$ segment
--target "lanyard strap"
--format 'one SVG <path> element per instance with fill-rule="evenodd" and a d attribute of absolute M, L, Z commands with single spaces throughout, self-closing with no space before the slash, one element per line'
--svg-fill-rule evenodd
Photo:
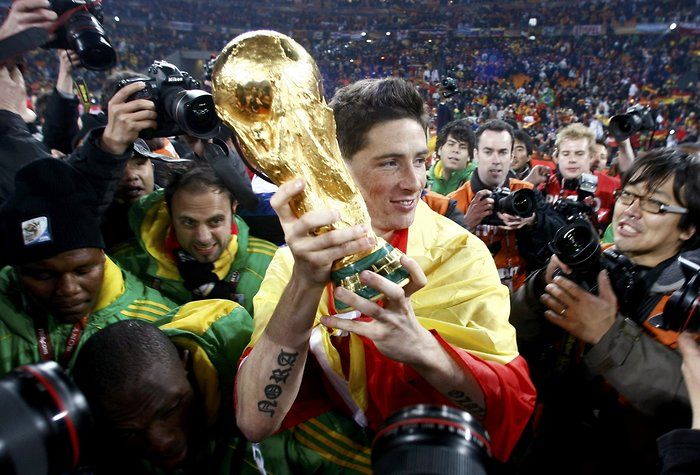
<path fill-rule="evenodd" d="M 39 353 L 42 361 L 55 360 L 55 354 L 48 329 L 46 318 L 35 324 L 35 332 L 37 339 Z M 68 364 L 80 340 L 88 320 L 88 316 L 86 316 L 74 324 L 72 328 L 66 343 L 66 347 L 64 353 L 58 362 L 64 367 Z"/>

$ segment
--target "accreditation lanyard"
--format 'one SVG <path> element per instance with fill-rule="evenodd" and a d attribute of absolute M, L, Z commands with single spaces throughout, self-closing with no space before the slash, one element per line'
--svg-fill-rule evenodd
<path fill-rule="evenodd" d="M 37 338 L 39 353 L 42 361 L 46 361 L 55 360 L 54 350 L 51 341 L 46 318 L 44 318 L 40 321 L 35 323 L 35 333 Z M 80 340 L 88 320 L 87 315 L 74 324 L 69 335 L 64 353 L 58 362 L 61 366 L 65 367 L 69 362 Z"/>

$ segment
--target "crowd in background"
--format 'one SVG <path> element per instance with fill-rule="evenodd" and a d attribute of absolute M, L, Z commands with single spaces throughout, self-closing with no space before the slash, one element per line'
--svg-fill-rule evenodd
<path fill-rule="evenodd" d="M 700 348 L 696 345 L 700 252 L 700 174 L 697 97 L 700 68 L 700 17 L 697 0 L 584 1 L 572 10 L 570 1 L 323 1 L 173 1 L 103 3 L 105 28 L 120 57 L 116 67 L 97 73 L 79 68 L 74 51 L 36 50 L 0 63 L 0 238 L 0 378 L 24 363 L 58 362 L 87 399 L 101 447 L 89 447 L 90 460 L 73 459 L 106 474 L 150 471 L 266 473 L 375 473 L 381 427 L 395 412 L 417 404 L 438 404 L 470 413 L 489 432 L 494 473 L 658 473 L 696 473 L 700 441 Z M 158 58 L 189 64 L 204 90 L 213 86 L 204 66 L 235 35 L 253 29 L 276 29 L 298 41 L 320 66 L 325 100 L 287 67 L 306 53 L 277 36 L 283 48 L 269 48 L 270 90 L 239 83 L 237 101 L 218 102 L 206 132 L 193 126 L 192 102 L 174 111 L 138 77 Z M 49 31 L 57 16 L 47 0 L 16 0 L 0 30 L 0 40 L 25 34 L 32 22 Z M 651 122 L 638 133 L 615 133 L 608 119 L 632 106 Z M 242 154 L 274 162 L 278 187 L 257 177 Z M 285 93 L 305 97 L 304 111 L 286 112 Z M 314 208 L 297 216 L 299 198 L 341 209 Z M 334 131 L 339 153 L 327 153 L 327 131 Z M 364 257 L 347 268 L 336 265 L 350 255 Z M 366 222 L 348 224 L 359 207 Z M 80 96 L 83 79 L 93 102 Z M 373 272 L 354 272 L 371 260 Z M 240 111 L 257 117 L 249 122 L 240 120 Z M 414 445 L 396 444 L 413 456 Z M 312 126 L 311 135 L 293 128 Z"/>
<path fill-rule="evenodd" d="M 432 2 L 425 6 L 419 3 L 367 2 L 336 5 L 331 9 L 318 1 L 314 13 L 294 2 L 258 2 L 253 6 L 236 2 L 223 2 L 215 8 L 193 8 L 190 1 L 104 2 L 105 24 L 118 52 L 121 66 L 139 71 L 177 51 L 196 50 L 217 53 L 237 32 L 263 28 L 287 33 L 308 49 L 320 67 L 328 99 L 336 89 L 362 78 L 394 76 L 412 80 L 437 118 L 439 105 L 444 116 L 451 118 L 471 118 L 475 124 L 498 115 L 510 117 L 526 128 L 535 141 L 537 149 L 547 153 L 551 147 L 554 131 L 566 123 L 602 121 L 636 103 L 649 104 L 657 111 L 658 128 L 653 146 L 664 144 L 672 130 L 680 138 L 697 135 L 697 83 L 699 37 L 682 28 L 649 34 L 613 34 L 612 26 L 697 21 L 698 15 L 692 1 L 590 1 L 578 6 L 574 17 L 567 2 L 515 2 L 506 8 L 495 2 Z M 41 51 L 28 63 L 27 82 L 36 95 L 50 90 L 57 65 L 53 52 Z M 574 25 L 601 25 L 602 29 L 593 34 L 547 35 L 547 26 L 564 24 L 570 34 Z M 463 28 L 508 28 L 519 33 L 514 37 L 462 36 Z M 441 94 L 441 81 L 451 76 L 461 92 L 445 102 Z M 102 74 L 83 72 L 95 95 L 99 97 Z M 187 27 L 175 28 L 170 22 L 186 22 Z M 225 28 L 218 23 L 220 18 L 231 18 Z M 526 23 L 532 18 L 538 19 L 535 28 Z M 645 139 L 635 146 L 648 147 Z"/>

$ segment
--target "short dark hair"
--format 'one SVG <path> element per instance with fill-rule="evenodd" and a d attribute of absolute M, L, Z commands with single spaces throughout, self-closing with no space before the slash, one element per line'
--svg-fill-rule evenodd
<path fill-rule="evenodd" d="M 506 131 L 510 135 L 511 141 L 511 152 L 514 145 L 514 132 L 512 126 L 506 122 L 498 119 L 494 119 L 487 122 L 480 126 L 477 130 L 475 136 L 475 148 L 478 148 L 480 138 L 483 133 L 488 130 L 490 131 L 499 132 Z"/>
<path fill-rule="evenodd" d="M 459 119 L 450 122 L 443 127 L 438 133 L 436 141 L 436 153 L 444 145 L 450 136 L 457 141 L 468 144 L 470 161 L 473 157 L 473 150 L 475 146 L 475 136 L 468 119 Z"/>
<path fill-rule="evenodd" d="M 403 79 L 395 78 L 386 78 L 382 79 L 367 79 L 358 81 L 338 90 L 330 102 L 330 106 L 333 110 L 336 124 L 336 133 L 341 153 L 344 159 L 349 160 L 360 150 L 366 146 L 366 135 L 370 129 L 379 123 L 407 118 L 415 120 L 420 124 L 423 130 L 427 130 L 428 122 L 428 116 L 422 98 L 413 85 Z"/>
<path fill-rule="evenodd" d="M 634 160 L 631 167 L 623 174 L 622 186 L 644 184 L 648 190 L 655 190 L 669 179 L 673 179 L 673 192 L 675 200 L 689 211 L 683 215 L 679 223 L 679 229 L 686 231 L 695 226 L 695 234 L 681 246 L 681 250 L 696 249 L 700 244 L 700 155 L 684 153 L 676 148 L 657 148 L 642 154 Z"/>
<path fill-rule="evenodd" d="M 129 385 L 138 384 L 137 377 L 145 372 L 166 364 L 180 364 L 180 358 L 176 347 L 162 331 L 152 324 L 141 320 L 132 319 L 121 321 L 108 326 L 94 334 L 82 347 L 77 357 L 73 372 L 73 376 L 78 386 L 90 403 L 91 408 L 94 412 L 105 397 L 109 397 L 118 388 L 130 387 Z"/>
<path fill-rule="evenodd" d="M 225 184 L 208 164 L 204 162 L 193 162 L 190 166 L 180 170 L 173 171 L 169 182 L 165 188 L 164 197 L 169 211 L 170 211 L 173 197 L 178 190 L 185 189 L 196 192 L 203 192 L 212 191 L 222 193 L 226 193 L 229 197 L 231 204 L 235 203 L 235 197 Z"/>
<path fill-rule="evenodd" d="M 533 145 L 531 137 L 524 131 L 520 129 L 514 130 L 514 141 L 520 141 L 525 145 L 527 154 L 528 156 L 532 153 L 533 149 Z"/>

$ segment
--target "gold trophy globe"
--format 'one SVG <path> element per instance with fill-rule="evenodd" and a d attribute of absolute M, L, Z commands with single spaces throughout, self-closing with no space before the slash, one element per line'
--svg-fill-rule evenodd
<path fill-rule="evenodd" d="M 365 203 L 344 162 L 337 142 L 334 117 L 323 96 L 321 78 L 317 65 L 304 48 L 288 36 L 272 31 L 260 30 L 245 33 L 233 39 L 223 50 L 216 61 L 212 75 L 213 95 L 217 113 L 224 123 L 235 132 L 241 150 L 249 162 L 278 186 L 297 178 L 304 178 L 307 184 L 303 192 L 292 201 L 291 207 L 297 217 L 311 210 L 338 209 L 341 217 L 339 221 L 315 230 L 318 234 L 341 228 L 370 223 L 371 219 Z M 377 243 L 373 249 L 338 260 L 332 266 L 331 279 L 334 285 L 343 287 L 365 298 L 375 301 L 381 299 L 382 294 L 360 282 L 359 272 L 370 270 L 402 286 L 408 282 L 409 274 L 399 263 L 402 253 L 374 234 L 368 226 Z M 345 311 L 349 309 L 344 303 L 335 300 L 336 311 Z"/>

